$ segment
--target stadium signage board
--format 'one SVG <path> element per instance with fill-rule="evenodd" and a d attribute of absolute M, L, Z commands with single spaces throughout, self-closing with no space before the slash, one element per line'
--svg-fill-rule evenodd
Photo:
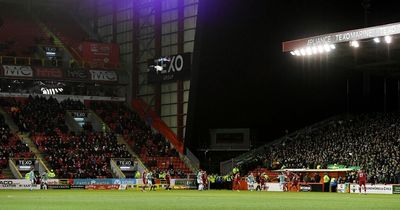
<path fill-rule="evenodd" d="M 89 70 L 89 71 L 91 75 L 91 80 L 94 81 L 99 81 L 114 82 L 118 81 L 118 76 L 116 72 L 115 71 L 97 70 Z"/>
<path fill-rule="evenodd" d="M 19 159 L 15 160 L 17 166 L 20 171 L 29 171 L 33 168 L 35 161 L 34 159 Z"/>
<path fill-rule="evenodd" d="M 376 194 L 392 194 L 393 192 L 393 186 L 391 185 L 376 184 L 376 185 L 367 184 L 366 187 L 366 191 L 368 195 L 369 193 Z M 350 187 L 350 193 L 359 193 L 359 186 L 356 184 L 351 184 Z"/>
<path fill-rule="evenodd" d="M 0 180 L 0 189 L 30 189 L 31 185 L 31 184 L 29 180 L 21 179 L 4 179 Z M 32 188 L 36 189 L 40 189 L 40 186 L 38 185 L 36 185 Z"/>
<path fill-rule="evenodd" d="M 250 147 L 250 129 L 246 128 L 230 128 L 232 129 L 226 128 L 228 129 L 210 129 L 210 131 L 211 143 L 210 148 L 216 150 L 227 150 L 231 149 L 242 150 L 248 150 Z"/>
<path fill-rule="evenodd" d="M 400 194 L 400 185 L 394 185 L 392 186 L 393 188 L 393 194 Z"/>
<path fill-rule="evenodd" d="M 89 185 L 106 184 L 136 184 L 136 179 L 74 179 L 73 181 L 73 185 Z"/>
<path fill-rule="evenodd" d="M 304 184 L 300 184 L 300 192 L 311 192 L 312 191 L 312 187 L 310 185 Z"/>
<path fill-rule="evenodd" d="M 33 71 L 31 67 L 29 66 L 21 66 L 7 65 L 3 65 L 3 75 L 7 77 L 33 77 Z"/>
<path fill-rule="evenodd" d="M 196 183 L 197 183 L 195 179 L 171 179 L 171 186 L 174 186 L 174 188 L 185 189 L 195 189 L 197 188 Z"/>
<path fill-rule="evenodd" d="M 97 66 L 103 66 L 103 64 L 110 64 L 113 66 L 118 66 L 120 62 L 119 57 L 120 59 L 119 52 L 119 45 L 114 43 L 107 43 L 87 42 L 83 42 L 80 47 L 82 59 L 87 63 Z"/>
<path fill-rule="evenodd" d="M 71 189 L 71 186 L 69 185 L 48 185 L 48 189 Z"/>
<path fill-rule="evenodd" d="M 98 184 L 94 185 L 87 185 L 86 184 L 85 189 L 92 190 L 119 190 L 120 186 L 119 184 Z"/>
<path fill-rule="evenodd" d="M 34 68 L 35 72 L 35 76 L 39 78 L 63 78 L 63 73 L 61 69 L 57 68 L 50 68 L 40 67 L 36 67 Z"/>
<path fill-rule="evenodd" d="M 282 192 L 283 192 L 283 190 L 279 183 L 265 183 L 266 191 Z"/>
<path fill-rule="evenodd" d="M 134 166 L 134 161 L 132 160 L 117 160 L 116 162 L 118 166 Z"/>
<path fill-rule="evenodd" d="M 71 113 L 72 117 L 77 118 L 87 118 L 89 113 L 84 111 L 71 111 Z"/>
<path fill-rule="evenodd" d="M 66 77 L 70 79 L 79 80 L 88 80 L 89 78 L 88 72 L 86 70 L 82 69 L 68 69 L 66 72 Z"/>
<path fill-rule="evenodd" d="M 164 57 L 152 59 L 148 61 L 148 83 L 157 83 L 167 81 L 172 81 L 188 79 L 190 78 L 190 73 L 192 64 L 191 63 L 191 53 L 185 53 Z"/>
<path fill-rule="evenodd" d="M 365 28 L 346 31 L 341 32 L 333 33 L 307 38 L 284 42 L 282 44 L 282 51 L 285 52 L 291 51 L 299 48 L 311 46 L 318 46 L 328 44 L 333 44 L 358 40 L 367 39 L 378 37 L 400 34 L 400 23 L 395 23 L 391 24 Z"/>

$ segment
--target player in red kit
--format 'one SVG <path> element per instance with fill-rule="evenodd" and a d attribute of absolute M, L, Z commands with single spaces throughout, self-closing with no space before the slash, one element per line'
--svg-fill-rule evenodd
<path fill-rule="evenodd" d="M 167 172 L 165 177 L 166 181 L 166 190 L 171 190 L 170 186 L 171 176 L 169 172 Z"/>
<path fill-rule="evenodd" d="M 234 175 L 233 184 L 233 190 L 235 190 L 239 191 L 240 187 L 240 173 L 238 172 Z"/>
<path fill-rule="evenodd" d="M 206 171 L 203 171 L 201 178 L 202 178 L 203 184 L 205 189 L 209 188 L 208 187 L 208 177 Z"/>
<path fill-rule="evenodd" d="M 364 192 L 366 195 L 366 186 L 367 174 L 362 170 L 361 169 L 358 173 L 358 177 L 359 189 L 360 195 L 361 193 L 361 189 L 363 185 L 364 187 Z"/>
<path fill-rule="evenodd" d="M 146 180 L 147 174 L 146 170 L 144 170 L 142 174 L 142 176 L 143 186 L 141 191 L 144 192 L 146 188 L 147 182 L 147 178 Z"/>
<path fill-rule="evenodd" d="M 291 173 L 291 178 L 290 176 L 291 180 L 291 184 L 289 192 L 290 190 L 291 192 L 292 188 L 295 188 L 297 192 L 298 190 L 299 192 L 298 182 L 299 184 L 299 179 L 300 179 L 299 175 L 295 174 L 296 173 Z"/>

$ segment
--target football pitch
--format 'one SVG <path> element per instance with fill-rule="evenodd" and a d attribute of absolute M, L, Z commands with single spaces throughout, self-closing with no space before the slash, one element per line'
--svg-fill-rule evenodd
<path fill-rule="evenodd" d="M 143 192 L 130 190 L 126 191 L 102 191 L 80 190 L 58 190 L 38 191 L 16 190 L 2 190 L 0 193 L 0 210 L 11 210 L 15 209 L 28 210 L 48 210 L 46 209 L 77 210 L 81 209 L 90 210 L 108 210 L 112 209 L 121 210 L 130 210 L 134 209 L 155 210 L 163 209 L 170 210 L 191 210 L 204 209 L 208 210 L 221 209 L 225 210 L 240 209 L 247 209 L 251 210 L 260 209 L 301 209 L 314 210 L 330 209 L 334 210 L 341 209 L 355 210 L 378 209 L 384 210 L 395 209 L 400 209 L 400 195 L 370 195 L 326 193 L 288 193 L 278 192 L 218 191 L 214 190 L 201 192 L 180 190 L 174 191 L 169 191 Z"/>

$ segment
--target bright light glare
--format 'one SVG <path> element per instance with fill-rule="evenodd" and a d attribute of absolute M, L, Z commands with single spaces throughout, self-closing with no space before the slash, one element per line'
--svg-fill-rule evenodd
<path fill-rule="evenodd" d="M 372 40 L 376 43 L 380 43 L 380 38 L 377 37 Z"/>
<path fill-rule="evenodd" d="M 385 36 L 384 39 L 387 44 L 390 44 L 392 41 L 392 37 L 390 36 Z"/>
<path fill-rule="evenodd" d="M 312 55 L 312 51 L 310 47 L 307 47 L 306 50 L 306 54 L 308 55 Z"/>
<path fill-rule="evenodd" d="M 318 52 L 318 50 L 316 46 L 313 46 L 312 49 L 313 54 L 317 54 Z"/>
<path fill-rule="evenodd" d="M 324 51 L 324 50 L 323 46 L 318 46 L 318 49 L 319 53 L 323 53 Z"/>
<path fill-rule="evenodd" d="M 331 50 L 331 47 L 330 49 L 329 44 L 328 46 L 327 44 L 323 46 L 325 51 L 328 52 L 332 51 Z"/>
<path fill-rule="evenodd" d="M 359 46 L 359 42 L 357 41 L 351 41 L 350 43 L 350 47 L 351 46 L 355 48 L 358 48 Z"/>
<path fill-rule="evenodd" d="M 301 55 L 304 55 L 302 56 L 306 55 L 306 52 L 303 48 L 301 49 L 300 50 Z"/>

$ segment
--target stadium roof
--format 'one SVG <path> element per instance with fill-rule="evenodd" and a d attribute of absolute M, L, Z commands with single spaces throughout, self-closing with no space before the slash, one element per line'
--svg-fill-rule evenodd
<path fill-rule="evenodd" d="M 317 58 L 327 58 L 329 63 L 343 68 L 375 72 L 381 72 L 393 74 L 400 75 L 400 59 L 394 59 L 400 57 L 400 22 L 395 23 L 345 31 L 319 35 L 311 37 L 288 41 L 282 43 L 282 51 L 286 53 L 290 53 L 295 57 L 310 60 Z"/>

